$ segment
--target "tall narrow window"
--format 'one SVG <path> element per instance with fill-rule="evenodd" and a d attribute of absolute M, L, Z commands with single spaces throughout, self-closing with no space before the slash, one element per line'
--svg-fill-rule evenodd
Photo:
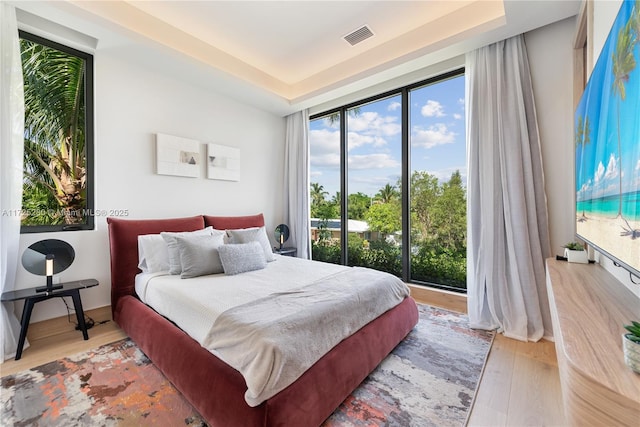
<path fill-rule="evenodd" d="M 402 276 L 401 252 L 402 234 L 401 201 L 400 187 L 402 172 L 401 109 L 400 94 L 349 108 L 347 115 L 347 137 L 348 163 L 347 167 L 348 189 L 347 211 L 348 215 L 348 243 L 347 247 L 348 265 L 370 267 Z"/>
<path fill-rule="evenodd" d="M 310 204 L 311 226 L 312 259 L 332 263 L 341 264 L 341 245 L 341 177 L 340 168 L 341 164 L 340 149 L 341 142 L 340 135 L 341 113 L 334 113 L 310 120 L 309 144 L 310 148 Z"/>
<path fill-rule="evenodd" d="M 410 100 L 410 121 L 411 125 L 410 140 L 411 151 L 410 162 L 410 215 L 411 221 L 410 234 L 411 250 L 410 257 L 411 279 L 416 282 L 431 283 L 447 287 L 466 289 L 466 169 L 466 152 L 464 114 L 464 75 L 413 89 L 409 92 Z"/>
<path fill-rule="evenodd" d="M 23 207 L 21 214 L 22 232 L 36 232 L 93 229 L 92 159 L 93 139 L 93 59 L 91 55 L 24 32 L 20 32 L 20 43 L 24 81 L 25 113 Z"/>

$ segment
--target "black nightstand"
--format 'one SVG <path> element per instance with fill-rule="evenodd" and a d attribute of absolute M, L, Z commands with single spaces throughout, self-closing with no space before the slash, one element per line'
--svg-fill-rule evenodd
<path fill-rule="evenodd" d="M 280 249 L 275 247 L 273 253 L 278 254 L 285 256 L 295 257 L 297 254 L 297 249 L 294 247 L 284 247 Z"/>
<path fill-rule="evenodd" d="M 88 340 L 88 334 L 84 319 L 84 315 L 79 290 L 89 288 L 99 285 L 98 281 L 94 279 L 82 280 L 62 283 L 62 288 L 54 290 L 50 292 L 36 292 L 36 288 L 23 289 L 5 292 L 1 296 L 1 301 L 17 301 L 23 299 L 25 302 L 21 322 L 21 330 L 15 360 L 20 360 L 29 324 L 32 311 L 35 303 L 57 297 L 63 297 L 68 296 L 72 297 L 79 327 L 83 334 L 84 340 Z"/>

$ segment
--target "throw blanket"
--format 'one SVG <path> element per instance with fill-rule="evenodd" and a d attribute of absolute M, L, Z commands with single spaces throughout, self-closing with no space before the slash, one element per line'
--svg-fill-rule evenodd
<path fill-rule="evenodd" d="M 206 348 L 242 374 L 247 384 L 245 399 L 250 406 L 256 406 L 290 385 L 318 360 L 335 346 L 371 321 L 398 304 L 409 295 L 409 289 L 400 279 L 389 274 L 369 269 L 355 267 L 345 271 L 337 273 L 295 290 L 277 293 L 225 311 L 216 320 L 204 343 Z"/>

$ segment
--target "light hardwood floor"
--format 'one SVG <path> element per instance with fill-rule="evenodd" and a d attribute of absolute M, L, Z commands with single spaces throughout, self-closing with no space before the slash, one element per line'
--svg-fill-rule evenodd
<path fill-rule="evenodd" d="M 513 340 L 497 335 L 494 341 L 468 422 L 468 426 L 565 426 L 555 350 L 553 342 L 525 343 Z M 0 365 L 0 375 L 4 376 L 79 352 L 121 339 L 126 336 L 111 319 L 110 307 L 87 311 L 97 324 L 89 330 L 90 340 L 83 341 L 81 333 L 68 323 L 66 317 L 33 324 L 29 331 L 30 347 L 24 351 L 20 361 L 7 361 Z M 419 287 L 412 287 L 412 294 L 416 301 L 466 313 L 466 297 L 453 293 L 442 292 Z M 54 335 L 45 336 L 53 331 Z"/>

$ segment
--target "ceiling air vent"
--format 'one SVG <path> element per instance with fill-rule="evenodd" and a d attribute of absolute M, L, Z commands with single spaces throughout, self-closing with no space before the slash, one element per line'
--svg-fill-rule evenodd
<path fill-rule="evenodd" d="M 345 40 L 353 46 L 357 44 L 374 35 L 372 31 L 365 25 L 360 28 L 343 37 Z"/>

